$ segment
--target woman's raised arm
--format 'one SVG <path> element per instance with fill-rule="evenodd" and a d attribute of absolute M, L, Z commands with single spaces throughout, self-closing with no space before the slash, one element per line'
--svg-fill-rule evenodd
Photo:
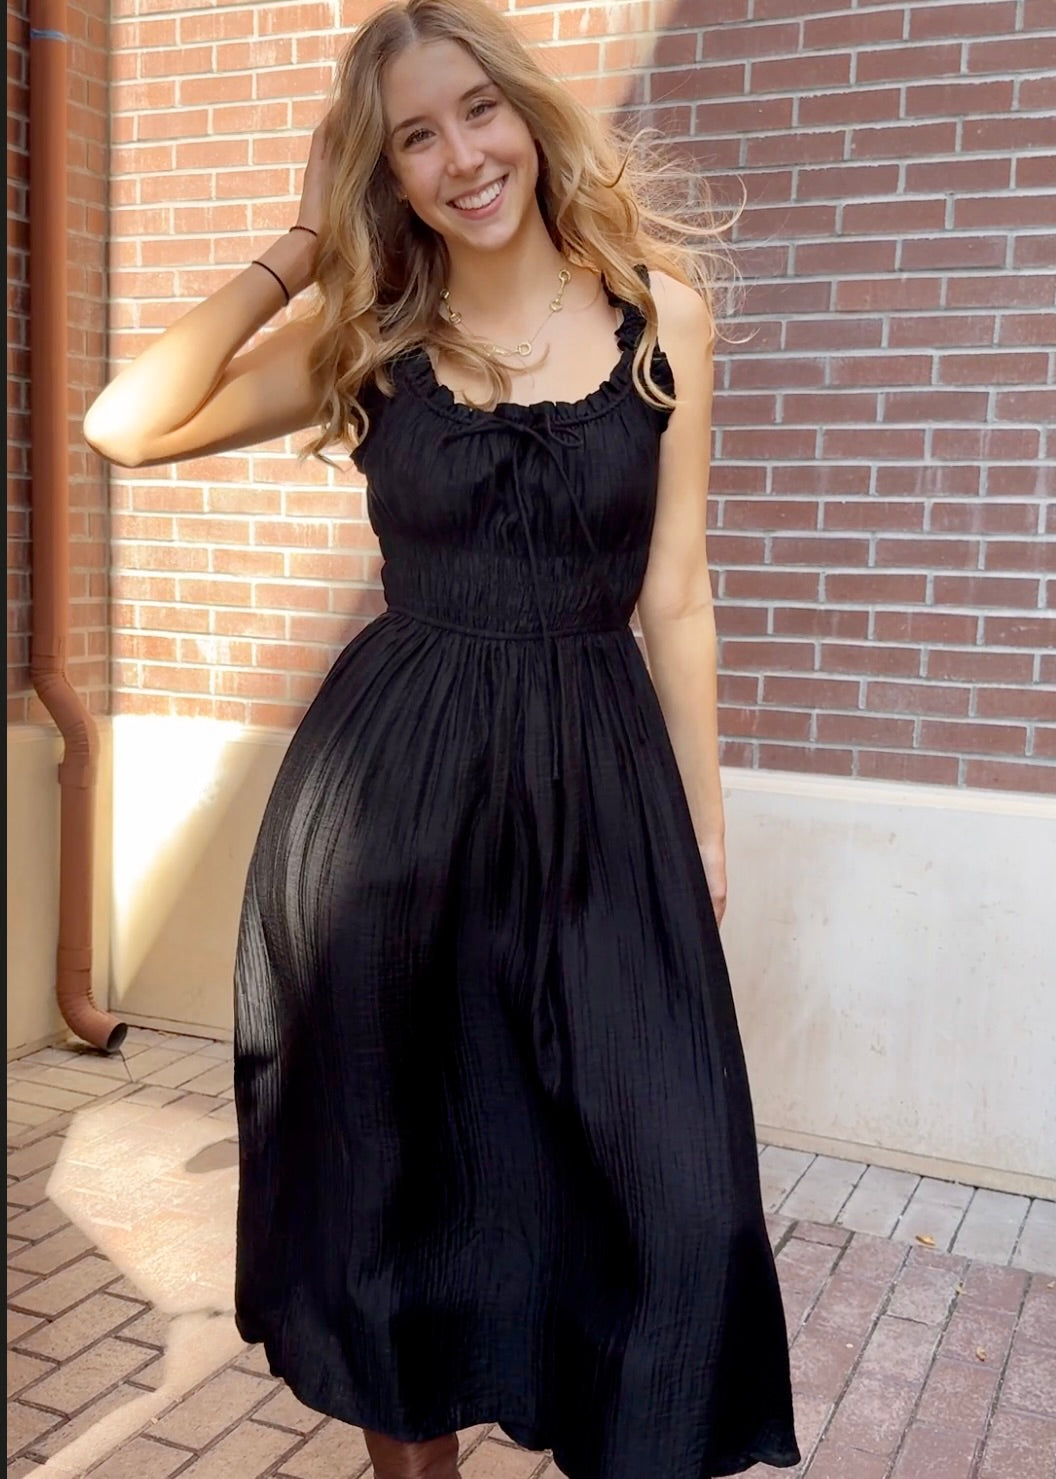
<path fill-rule="evenodd" d="M 292 229 L 269 246 L 259 259 L 172 324 L 114 377 L 89 408 L 83 427 L 86 442 L 106 459 L 128 468 L 156 465 L 261 443 L 311 425 L 320 399 L 308 368 L 315 327 L 301 319 L 283 326 L 252 350 L 240 355 L 241 348 L 286 302 L 276 274 L 292 298 L 313 280 L 317 230 L 321 227 L 327 170 L 324 121 L 314 133 L 297 222 L 308 229 Z"/>

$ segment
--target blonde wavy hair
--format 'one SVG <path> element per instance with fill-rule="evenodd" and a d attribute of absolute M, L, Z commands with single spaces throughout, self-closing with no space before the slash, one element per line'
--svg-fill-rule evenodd
<path fill-rule="evenodd" d="M 490 409 L 511 395 L 510 371 L 458 334 L 438 309 L 450 262 L 445 242 L 401 201 L 386 156 L 381 84 L 385 65 L 415 43 L 449 40 L 464 46 L 525 122 L 536 143 L 540 164 L 536 196 L 553 244 L 574 264 L 599 272 L 616 295 L 640 308 L 646 321 L 631 371 L 638 394 L 656 406 L 671 407 L 676 403 L 654 380 L 650 368 L 658 334 L 654 299 L 635 266 L 661 270 L 697 289 L 716 321 L 716 284 L 731 274 L 721 239 L 729 223 L 719 223 L 700 173 L 678 163 L 642 130 L 630 135 L 598 118 L 559 81 L 545 72 L 509 21 L 485 0 L 391 0 L 361 25 L 339 62 L 330 117 L 333 186 L 317 259 L 318 301 L 310 316 L 318 328 L 311 368 L 322 391 L 318 417 L 320 432 L 301 452 L 321 457 L 324 447 L 341 442 L 350 452 L 366 435 L 370 420 L 358 396 L 373 381 L 388 396 L 394 387 L 386 364 L 404 352 L 435 346 L 461 367 L 482 373 L 492 393 L 478 408 Z"/>

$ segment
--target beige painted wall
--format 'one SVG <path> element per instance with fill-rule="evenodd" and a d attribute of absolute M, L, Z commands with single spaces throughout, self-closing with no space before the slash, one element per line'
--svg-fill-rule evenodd
<path fill-rule="evenodd" d="M 60 800 L 57 770 L 64 746 L 56 730 L 40 725 L 14 725 L 7 728 L 7 1049 L 9 1058 L 65 1035 L 66 1029 L 55 1002 L 55 964 L 58 924 Z M 109 904 L 111 796 L 110 733 L 107 721 L 101 721 L 95 843 L 95 892 L 92 991 L 100 1006 L 106 1003 L 109 966 Z"/>
<path fill-rule="evenodd" d="M 1056 954 L 1052 942 L 1052 880 L 1056 875 L 1056 798 L 752 772 L 733 772 L 726 777 L 731 901 L 724 933 L 747 1050 L 760 1138 L 1036 1194 L 1056 1194 Z"/>
<path fill-rule="evenodd" d="M 248 863 L 267 798 L 289 737 L 205 719 L 176 720 L 122 715 L 113 720 L 115 776 L 111 1009 L 134 1021 L 226 1036 L 233 1031 L 232 970 L 240 905 Z"/>
<path fill-rule="evenodd" d="M 1034 1194 L 1056 1195 L 1056 1153 L 1048 1131 L 1056 1120 L 1056 999 L 1049 928 L 1051 879 L 1056 873 L 1056 799 L 733 770 L 725 774 L 732 899 L 724 931 L 762 1138 Z M 131 1021 L 220 1036 L 232 1031 L 231 974 L 242 887 L 259 820 L 285 748 L 286 737 L 203 720 L 178 721 L 128 716 L 114 719 L 113 875 L 110 1007 Z M 24 789 L 47 793 L 46 768 L 39 757 Z M 44 855 L 29 884 L 47 901 Z"/>

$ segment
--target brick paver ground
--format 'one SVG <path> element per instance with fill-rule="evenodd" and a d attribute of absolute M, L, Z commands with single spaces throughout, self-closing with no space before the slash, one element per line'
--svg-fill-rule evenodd
<path fill-rule="evenodd" d="M 243 1345 L 230 1319 L 236 1170 L 230 1045 L 134 1028 L 122 1062 L 70 1046 L 45 1049 L 8 1065 L 8 1475 L 57 1479 L 355 1479 L 370 1472 L 360 1432 L 306 1409 L 267 1371 L 260 1349 Z M 759 1166 L 788 1318 L 799 1438 L 805 1461 L 797 1471 L 752 1470 L 821 1479 L 1056 1479 L 1056 1203 L 988 1191 L 852 1162 L 764 1146 Z M 520 1450 L 493 1427 L 463 1433 L 462 1479 L 560 1479 L 550 1457 Z"/>

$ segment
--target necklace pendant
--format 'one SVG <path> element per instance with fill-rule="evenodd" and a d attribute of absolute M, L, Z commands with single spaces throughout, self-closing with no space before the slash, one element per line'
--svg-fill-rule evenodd
<path fill-rule="evenodd" d="M 564 290 L 571 278 L 570 272 L 563 268 L 559 274 L 560 287 L 557 295 L 551 300 L 549 305 L 551 313 L 560 311 L 562 307 L 562 301 Z"/>
<path fill-rule="evenodd" d="M 498 355 L 508 356 L 515 355 L 524 359 L 528 358 L 533 351 L 533 341 L 521 340 L 513 349 L 491 343 L 485 351 L 493 356 Z M 571 273 L 564 268 L 558 273 L 560 286 L 557 294 L 549 303 L 549 316 L 559 311 L 562 307 L 562 300 L 565 289 L 571 278 Z M 457 326 L 462 323 L 462 314 L 451 308 L 449 290 L 445 287 L 440 294 L 440 299 L 444 303 L 450 324 Z M 536 332 L 536 338 L 546 324 L 542 325 Z"/>
<path fill-rule="evenodd" d="M 461 313 L 453 309 L 450 304 L 450 295 L 449 290 L 445 288 L 440 292 L 440 297 L 446 308 L 449 322 L 456 326 L 461 323 L 462 319 Z"/>

